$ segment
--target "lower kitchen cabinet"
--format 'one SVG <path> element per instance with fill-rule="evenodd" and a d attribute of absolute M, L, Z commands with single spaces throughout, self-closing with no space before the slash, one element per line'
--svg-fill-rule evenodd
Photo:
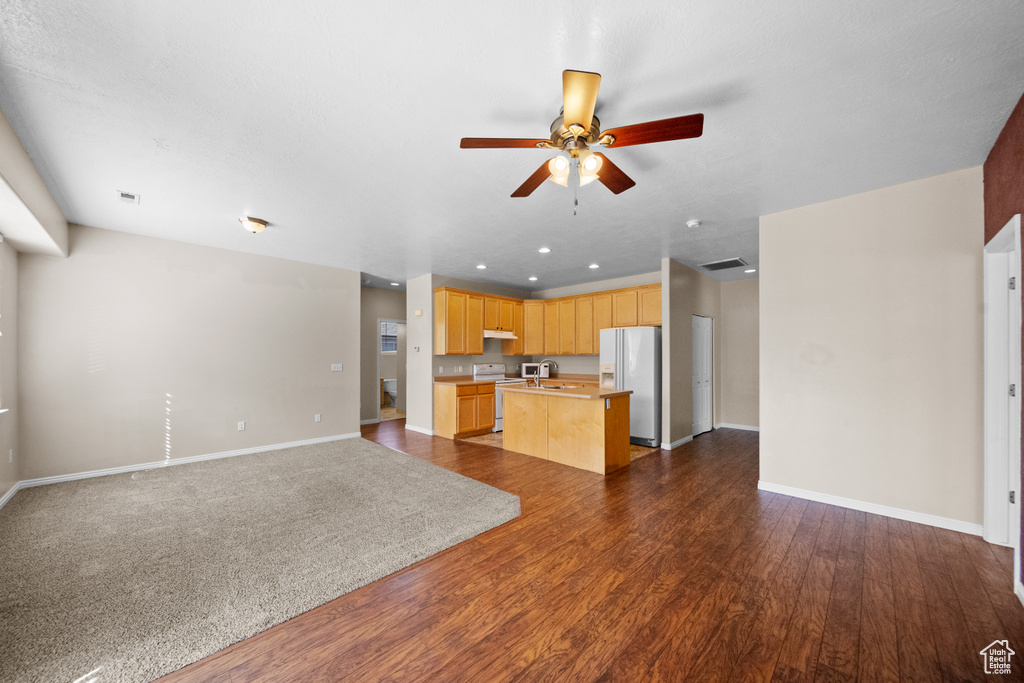
<path fill-rule="evenodd" d="M 494 383 L 470 384 L 458 384 L 434 383 L 434 434 L 446 438 L 462 438 L 487 433 L 493 429 L 495 422 L 495 387 Z"/>

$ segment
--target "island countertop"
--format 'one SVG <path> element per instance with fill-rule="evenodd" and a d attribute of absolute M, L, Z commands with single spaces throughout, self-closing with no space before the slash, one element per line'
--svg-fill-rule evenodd
<path fill-rule="evenodd" d="M 561 389 L 551 388 L 550 386 L 534 387 L 521 384 L 500 385 L 504 392 L 516 392 L 542 394 L 549 396 L 558 396 L 574 398 L 592 399 L 596 400 L 632 394 L 632 390 L 623 390 L 605 389 L 594 387 L 568 385 L 569 388 Z"/>

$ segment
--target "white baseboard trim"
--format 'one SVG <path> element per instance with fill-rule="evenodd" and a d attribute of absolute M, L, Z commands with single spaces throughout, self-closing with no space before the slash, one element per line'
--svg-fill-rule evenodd
<path fill-rule="evenodd" d="M 405 429 L 409 430 L 430 436 L 432 436 L 436 433 L 431 429 L 427 429 L 407 424 L 406 422 Z"/>
<path fill-rule="evenodd" d="M 693 436 L 690 435 L 683 438 L 673 442 L 669 443 L 662 443 L 660 447 L 664 450 L 673 450 L 693 440 Z"/>
<path fill-rule="evenodd" d="M 24 488 L 78 480 L 102 476 L 132 472 L 223 458 L 271 451 L 300 446 L 316 444 L 361 437 L 361 432 L 351 433 L 269 445 L 195 456 L 158 461 L 90 471 L 25 480 L 19 481 L 17 488 Z"/>
<path fill-rule="evenodd" d="M 380 420 L 376 418 L 361 420 L 359 425 L 375 424 L 380 422 Z"/>
<path fill-rule="evenodd" d="M 1014 583 L 1014 593 L 1018 598 L 1020 602 L 1024 605 L 1024 586 L 1019 578 L 1015 578 Z"/>
<path fill-rule="evenodd" d="M 873 503 L 781 485 L 758 481 L 758 489 L 776 493 L 884 516 L 979 536 L 983 535 L 982 525 Z"/>
<path fill-rule="evenodd" d="M 22 482 L 18 481 L 0 498 L 0 509 L 2 509 L 6 504 L 21 487 Z"/>
<path fill-rule="evenodd" d="M 718 423 L 714 428 L 726 428 L 743 430 L 759 432 L 760 430 L 759 426 L 755 426 L 745 425 L 730 423 Z"/>

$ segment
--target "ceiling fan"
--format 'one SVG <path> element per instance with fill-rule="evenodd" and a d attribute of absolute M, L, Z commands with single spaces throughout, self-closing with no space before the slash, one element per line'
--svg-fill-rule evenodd
<path fill-rule="evenodd" d="M 563 72 L 563 107 L 561 115 L 552 122 L 550 139 L 493 138 L 462 138 L 460 147 L 466 149 L 499 148 L 539 148 L 565 151 L 569 156 L 560 154 L 541 165 L 510 197 L 527 197 L 546 180 L 568 187 L 571 183 L 574 188 L 597 180 L 617 195 L 637 184 L 603 154 L 591 150 L 592 146 L 599 145 L 609 149 L 658 142 L 699 137 L 702 133 L 704 114 L 696 114 L 609 129 L 600 131 L 600 122 L 594 113 L 601 76 L 597 73 L 568 70 Z"/>

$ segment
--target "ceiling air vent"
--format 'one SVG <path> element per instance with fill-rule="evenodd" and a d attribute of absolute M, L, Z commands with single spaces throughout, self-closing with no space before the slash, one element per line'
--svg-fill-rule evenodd
<path fill-rule="evenodd" d="M 118 191 L 119 199 L 122 203 L 137 205 L 140 203 L 140 195 L 133 193 L 122 191 Z"/>
<path fill-rule="evenodd" d="M 703 264 L 700 267 L 710 271 L 714 271 L 740 267 L 748 265 L 745 261 L 739 258 L 732 258 L 724 260 Z"/>

